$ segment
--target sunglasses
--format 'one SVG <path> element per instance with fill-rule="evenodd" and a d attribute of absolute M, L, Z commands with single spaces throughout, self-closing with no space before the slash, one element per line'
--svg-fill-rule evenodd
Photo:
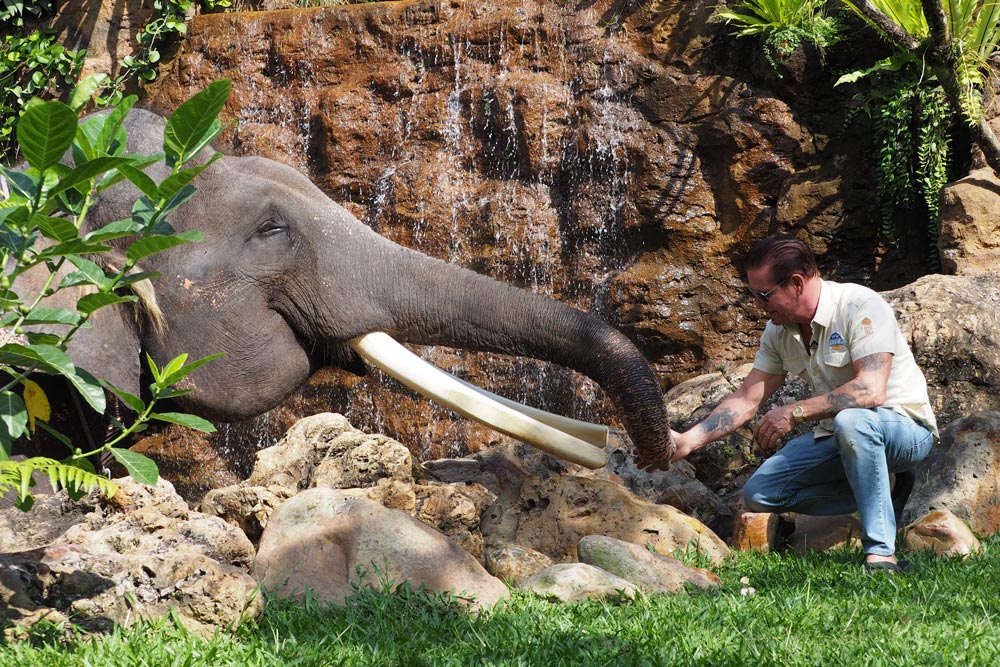
<path fill-rule="evenodd" d="M 765 302 L 767 302 L 772 294 L 788 281 L 788 277 L 780 282 L 774 287 L 767 291 L 756 290 L 748 287 L 747 289 L 753 298 L 758 298 Z"/>

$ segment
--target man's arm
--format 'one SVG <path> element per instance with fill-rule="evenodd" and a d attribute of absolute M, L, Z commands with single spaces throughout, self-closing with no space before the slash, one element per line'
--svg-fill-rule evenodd
<path fill-rule="evenodd" d="M 692 452 L 731 433 L 751 419 L 765 400 L 782 385 L 785 376 L 766 373 L 754 367 L 736 391 L 724 398 L 706 418 L 684 433 L 673 433 L 673 439 L 676 448 L 673 461 L 682 459 Z"/>
<path fill-rule="evenodd" d="M 796 404 L 776 407 L 768 412 L 757 425 L 754 436 L 760 447 L 767 452 L 774 449 L 781 438 L 793 430 L 796 425 L 792 417 L 792 412 L 797 404 L 803 407 L 803 421 L 816 421 L 832 417 L 842 410 L 856 407 L 865 408 L 878 407 L 884 403 L 893 354 L 886 352 L 869 355 L 853 361 L 855 377 L 850 381 L 828 393 L 809 398 Z"/>

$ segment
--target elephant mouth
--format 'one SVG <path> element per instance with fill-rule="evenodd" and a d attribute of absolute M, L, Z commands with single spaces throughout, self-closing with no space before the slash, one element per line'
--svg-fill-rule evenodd
<path fill-rule="evenodd" d="M 553 414 L 503 398 L 466 382 L 424 361 L 383 332 L 374 332 L 353 339 L 349 344 L 361 357 L 403 384 L 433 401 L 486 426 L 560 458 L 594 470 L 607 464 L 605 449 L 609 431 L 608 427 Z"/>

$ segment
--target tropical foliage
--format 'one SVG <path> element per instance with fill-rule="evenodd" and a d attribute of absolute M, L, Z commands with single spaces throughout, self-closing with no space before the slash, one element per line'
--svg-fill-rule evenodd
<path fill-rule="evenodd" d="M 988 61 L 1000 42 L 1000 3 L 990 0 L 940 0 L 946 18 L 953 51 L 949 56 L 961 92 L 956 101 L 963 116 L 970 125 L 975 125 L 983 114 L 982 101 L 984 77 L 989 68 Z M 880 11 L 903 31 L 923 45 L 932 36 L 920 0 L 870 0 L 870 4 Z M 898 60 L 903 59 L 909 61 L 916 67 L 926 70 L 928 64 L 919 51 L 915 52 L 906 44 L 901 43 L 862 12 L 858 3 L 851 0 L 842 1 L 876 28 L 893 43 L 897 50 L 896 56 L 876 64 L 873 68 L 864 72 L 845 75 L 841 80 L 854 81 L 861 74 L 877 71 L 898 69 Z M 929 84 L 936 83 L 933 71 L 924 82 Z"/>
<path fill-rule="evenodd" d="M 875 96 L 878 189 L 882 206 L 882 229 L 887 238 L 895 240 L 894 207 L 910 205 L 918 192 L 927 210 L 932 269 L 938 267 L 936 254 L 940 191 L 946 182 L 951 158 L 951 119 L 958 113 L 970 127 L 977 127 L 983 116 L 983 91 L 990 56 L 996 51 L 1000 33 L 1000 3 L 981 0 L 941 0 L 944 36 L 936 39 L 920 0 L 870 0 L 867 7 L 850 0 L 843 1 L 880 32 L 897 49 L 894 54 L 865 70 L 844 74 L 837 83 L 852 83 L 872 74 L 884 74 L 883 80 L 889 82 L 889 93 Z M 935 48 L 946 51 L 942 57 L 932 58 Z M 883 15 L 888 24 L 872 14 L 872 7 Z"/>
<path fill-rule="evenodd" d="M 55 7 L 54 0 L 0 0 L 0 33 L 5 33 L 0 45 L 0 162 L 8 162 L 16 157 L 17 145 L 13 140 L 13 129 L 28 101 L 34 97 L 46 99 L 64 98 L 77 84 L 85 52 L 68 50 L 57 43 L 57 35 L 51 30 L 25 30 L 25 20 L 39 20 L 51 15 Z M 156 78 L 163 47 L 186 31 L 186 17 L 196 3 L 206 10 L 224 9 L 230 6 L 230 0 L 153 0 L 152 7 L 154 11 L 149 21 L 136 34 L 137 48 L 135 52 L 122 58 L 118 75 L 113 79 L 107 76 L 100 79 L 99 94 L 95 101 L 101 106 L 111 106 L 121 101 L 134 82 L 149 82 Z"/>
<path fill-rule="evenodd" d="M 180 424 L 206 431 L 215 430 L 209 422 L 189 414 L 154 411 L 157 402 L 188 393 L 172 386 L 213 357 L 190 362 L 183 354 L 160 368 L 148 361 L 153 381 L 149 386 L 149 402 L 94 377 L 101 369 L 78 368 L 66 353 L 70 340 L 102 308 L 135 303 L 139 298 L 132 292 L 155 275 L 141 271 L 141 262 L 153 254 L 202 238 L 199 232 L 175 233 L 167 217 L 196 193 L 191 181 L 212 161 L 193 167 L 187 165 L 222 129 L 217 117 L 230 91 L 229 81 L 217 81 L 179 107 L 168 119 L 162 155 L 140 156 L 127 153 L 123 119 L 137 98 L 126 97 L 108 113 L 92 115 L 78 122 L 77 114 L 101 84 L 87 78 L 68 102 L 31 100 L 17 124 L 16 138 L 27 163 L 23 171 L 0 167 L 7 194 L 0 207 L 0 371 L 5 377 L 0 386 L 0 494 L 15 489 L 20 508 L 31 508 L 32 471 L 47 473 L 55 486 L 67 488 L 73 496 L 98 488 L 110 494 L 115 487 L 96 475 L 91 460 L 102 455 L 113 455 L 138 481 L 155 484 L 158 474 L 152 460 L 116 446 L 151 420 Z M 77 443 L 49 426 L 49 399 L 32 377 L 40 374 L 64 378 L 90 408 L 106 416 L 118 433 L 91 451 L 83 452 Z M 142 192 L 129 217 L 92 230 L 85 223 L 95 196 L 126 178 Z M 38 428 L 64 443 L 71 454 L 61 462 L 37 457 L 16 463 L 9 458 L 18 442 Z M 31 271 L 47 271 L 44 285 L 32 292 L 19 293 L 18 278 Z M 67 289 L 83 294 L 72 309 L 51 307 L 45 299 Z M 107 413 L 107 390 L 136 414 L 123 421 Z M 159 185 L 143 172 L 144 167 L 164 158 L 172 173 Z M 75 167 L 60 161 L 71 150 Z M 111 262 L 112 242 L 122 256 Z"/>
<path fill-rule="evenodd" d="M 777 70 L 777 61 L 791 53 L 799 44 L 808 43 L 820 47 L 832 46 L 839 38 L 840 23 L 836 17 L 827 15 L 825 11 L 825 0 L 744 0 L 731 10 L 722 8 L 713 15 L 713 19 L 728 24 L 733 34 L 739 36 L 754 36 L 760 38 L 766 58 Z"/>

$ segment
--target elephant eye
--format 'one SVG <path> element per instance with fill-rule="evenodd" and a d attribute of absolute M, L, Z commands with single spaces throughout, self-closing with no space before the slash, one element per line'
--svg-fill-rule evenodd
<path fill-rule="evenodd" d="M 262 238 L 266 238 L 287 232 L 287 226 L 280 222 L 272 219 L 264 222 L 257 228 L 256 235 Z"/>

